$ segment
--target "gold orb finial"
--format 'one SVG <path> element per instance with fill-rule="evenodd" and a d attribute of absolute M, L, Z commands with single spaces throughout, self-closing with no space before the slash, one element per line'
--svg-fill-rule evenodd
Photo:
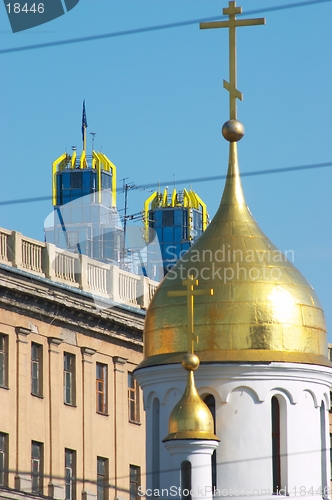
<path fill-rule="evenodd" d="M 195 354 L 189 353 L 187 353 L 183 356 L 182 361 L 182 365 L 185 370 L 190 371 L 194 371 L 199 367 L 200 363 L 200 361 L 197 355 Z"/>
<path fill-rule="evenodd" d="M 169 420 L 169 433 L 163 441 L 179 440 L 183 439 L 208 440 L 220 441 L 214 432 L 214 422 L 213 417 L 208 407 L 198 394 L 195 384 L 193 371 L 197 369 L 199 364 L 199 358 L 194 354 L 188 353 L 184 355 L 182 362 L 183 367 L 188 371 L 186 388 L 182 397 L 172 410 Z"/>
<path fill-rule="evenodd" d="M 225 139 L 230 142 L 236 142 L 242 139 L 244 135 L 244 128 L 243 124 L 239 121 L 235 119 L 231 119 L 231 120 L 226 121 L 222 127 L 222 134 Z"/>

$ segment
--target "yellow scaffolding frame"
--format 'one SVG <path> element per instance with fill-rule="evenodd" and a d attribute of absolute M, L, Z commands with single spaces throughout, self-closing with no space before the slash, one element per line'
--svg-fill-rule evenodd
<path fill-rule="evenodd" d="M 112 192 L 112 206 L 115 207 L 116 205 L 116 167 L 103 153 L 92 151 L 93 160 L 93 164 L 97 171 L 97 184 L 98 198 L 98 202 L 101 203 L 102 199 L 102 189 L 101 174 L 102 170 L 109 172 L 111 171 L 112 175 L 111 194 Z"/>
<path fill-rule="evenodd" d="M 144 237 L 146 242 L 149 242 L 149 207 L 150 203 L 152 204 L 155 199 L 156 198 L 158 193 L 154 192 L 144 203 L 144 213 L 143 217 L 144 229 Z"/>
<path fill-rule="evenodd" d="M 102 171 L 111 172 L 112 176 L 111 190 L 112 198 L 112 206 L 116 207 L 116 166 L 102 153 L 98 153 L 92 150 L 92 168 L 97 170 L 97 179 L 98 201 L 101 204 L 102 198 L 101 186 L 102 188 L 101 175 Z M 52 202 L 54 207 L 57 203 L 57 189 L 56 176 L 57 172 L 64 170 L 70 162 L 70 169 L 76 169 L 77 154 L 74 150 L 72 157 L 66 153 L 63 154 L 52 163 Z M 88 164 L 85 151 L 83 151 L 80 157 L 79 166 L 80 169 L 84 169 L 88 168 Z"/>
<path fill-rule="evenodd" d="M 63 170 L 69 162 L 70 160 L 70 156 L 65 153 L 58 157 L 52 164 L 52 203 L 54 207 L 57 203 L 57 188 L 56 175 L 58 170 Z"/>
<path fill-rule="evenodd" d="M 155 192 L 145 201 L 143 210 L 144 216 L 144 228 L 145 240 L 148 241 L 149 237 L 149 211 L 150 209 L 182 206 L 188 209 L 188 217 L 190 229 L 192 226 L 193 222 L 190 217 L 190 209 L 194 208 L 198 210 L 201 209 L 202 217 L 202 230 L 205 231 L 208 223 L 208 217 L 206 205 L 198 195 L 191 189 L 189 190 L 183 189 L 183 201 L 179 202 L 178 194 L 175 188 L 173 190 L 170 203 L 168 201 L 168 191 L 166 187 L 163 193 Z"/>

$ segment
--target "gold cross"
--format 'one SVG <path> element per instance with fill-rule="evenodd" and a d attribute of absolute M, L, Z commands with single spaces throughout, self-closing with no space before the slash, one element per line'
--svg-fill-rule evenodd
<path fill-rule="evenodd" d="M 200 29 L 221 28 L 229 28 L 229 62 L 230 82 L 223 81 L 224 88 L 230 92 L 230 119 L 237 119 L 236 106 L 236 98 L 242 101 L 243 97 L 242 93 L 236 88 L 236 27 L 241 26 L 248 26 L 265 24 L 265 19 L 261 18 L 240 20 L 236 20 L 236 14 L 242 14 L 242 7 L 236 7 L 236 1 L 229 1 L 229 7 L 223 9 L 223 14 L 229 16 L 229 21 L 206 22 L 200 23 Z"/>
<path fill-rule="evenodd" d="M 188 319 L 187 334 L 188 348 L 187 346 L 188 353 L 194 353 L 194 342 L 198 343 L 198 337 L 194 333 L 194 296 L 203 295 L 213 295 L 213 289 L 205 290 L 194 290 L 194 286 L 198 286 L 198 280 L 191 275 L 187 279 L 182 281 L 182 285 L 187 287 L 187 291 L 169 291 L 168 296 L 172 297 L 187 296 L 187 313 Z"/>

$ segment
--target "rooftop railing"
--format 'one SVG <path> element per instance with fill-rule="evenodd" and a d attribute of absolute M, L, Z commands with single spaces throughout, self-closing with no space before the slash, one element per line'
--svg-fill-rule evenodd
<path fill-rule="evenodd" d="M 0 263 L 20 269 L 32 274 L 47 278 L 53 281 L 71 286 L 90 293 L 94 296 L 111 299 L 120 304 L 124 304 L 143 309 L 147 308 L 159 283 L 142 276 L 136 275 L 111 264 L 107 264 L 91 259 L 85 255 L 72 253 L 61 249 L 50 243 L 45 243 L 23 236 L 21 233 L 0 228 Z"/>

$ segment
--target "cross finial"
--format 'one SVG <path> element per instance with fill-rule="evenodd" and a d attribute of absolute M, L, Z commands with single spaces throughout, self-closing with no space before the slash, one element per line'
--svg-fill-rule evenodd
<path fill-rule="evenodd" d="M 207 22 L 200 23 L 200 29 L 221 28 L 229 28 L 229 82 L 223 81 L 224 88 L 230 92 L 230 120 L 237 120 L 236 103 L 236 99 L 243 100 L 243 95 L 236 87 L 236 27 L 243 26 L 248 26 L 265 24 L 265 19 L 261 18 L 240 20 L 236 20 L 236 14 L 242 14 L 242 7 L 236 7 L 236 1 L 229 1 L 229 7 L 223 9 L 223 14 L 229 16 L 229 21 Z"/>
<path fill-rule="evenodd" d="M 194 342 L 198 343 L 198 337 L 194 333 L 194 296 L 203 295 L 213 295 L 213 289 L 203 290 L 194 290 L 194 286 L 198 286 L 198 280 L 191 275 L 187 277 L 187 279 L 182 281 L 182 285 L 187 287 L 185 291 L 169 291 L 168 296 L 172 297 L 187 296 L 187 317 L 188 321 L 187 330 L 187 343 L 188 341 L 187 349 L 188 353 L 194 353 Z"/>

